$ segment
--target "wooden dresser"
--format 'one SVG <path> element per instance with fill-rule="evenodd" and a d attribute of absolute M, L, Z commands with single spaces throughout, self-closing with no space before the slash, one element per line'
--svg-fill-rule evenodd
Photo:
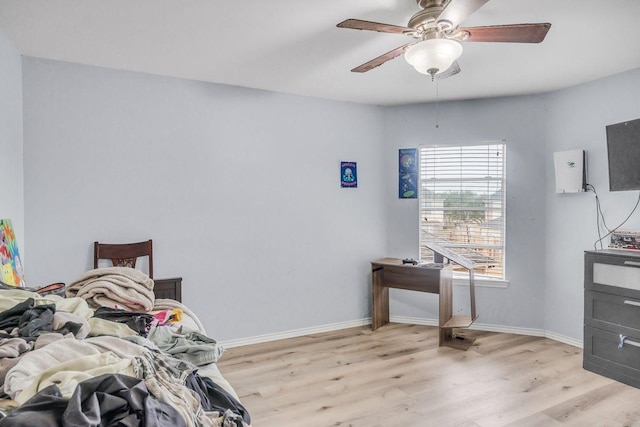
<path fill-rule="evenodd" d="M 622 250 L 585 251 L 584 287 L 585 291 L 584 308 L 584 339 L 583 368 L 636 387 L 640 387 L 640 253 Z"/>
<path fill-rule="evenodd" d="M 156 298 L 161 299 L 173 299 L 179 302 L 182 302 L 181 287 L 182 278 L 180 276 L 179 278 L 159 279 L 154 279 L 154 293 Z"/>

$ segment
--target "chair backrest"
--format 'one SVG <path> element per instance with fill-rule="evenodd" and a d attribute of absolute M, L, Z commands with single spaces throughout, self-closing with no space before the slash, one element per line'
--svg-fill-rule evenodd
<path fill-rule="evenodd" d="M 142 242 L 123 244 L 109 244 L 94 242 L 94 268 L 98 268 L 98 259 L 108 259 L 112 261 L 113 266 L 119 266 L 135 268 L 136 262 L 138 257 L 148 256 L 148 277 L 153 278 L 152 240 Z"/>

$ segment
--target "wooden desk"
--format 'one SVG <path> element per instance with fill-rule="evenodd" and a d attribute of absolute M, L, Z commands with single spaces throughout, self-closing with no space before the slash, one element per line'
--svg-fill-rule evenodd
<path fill-rule="evenodd" d="M 470 326 L 473 321 L 469 316 L 453 316 L 452 296 L 453 273 L 451 264 L 434 264 L 422 266 L 421 265 L 403 264 L 401 259 L 389 258 L 385 258 L 372 262 L 372 329 L 375 330 L 389 322 L 389 288 L 401 289 L 439 294 L 439 345 L 445 345 L 457 348 L 467 348 L 473 342 L 466 338 L 453 335 L 453 328 L 462 328 Z"/>

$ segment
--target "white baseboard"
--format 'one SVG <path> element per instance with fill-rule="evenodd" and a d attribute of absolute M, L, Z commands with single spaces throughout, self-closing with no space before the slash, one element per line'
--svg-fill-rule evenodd
<path fill-rule="evenodd" d="M 307 335 L 340 330 L 354 327 L 365 326 L 371 324 L 371 317 L 349 321 L 336 323 L 269 334 L 223 341 L 220 343 L 226 348 L 230 348 L 273 341 Z M 493 332 L 543 337 L 581 348 L 583 347 L 582 341 L 552 332 L 536 329 L 478 323 L 474 323 L 469 329 Z M 433 319 L 399 316 L 390 316 L 390 321 L 396 323 L 416 324 L 430 326 L 438 326 L 438 319 Z"/>
<path fill-rule="evenodd" d="M 263 343 L 273 341 L 290 338 L 325 332 L 329 332 L 344 329 L 368 325 L 372 322 L 371 318 L 365 318 L 349 321 L 336 323 L 287 331 L 244 338 L 222 341 L 221 344 L 226 348 L 230 348 L 253 344 Z"/>
<path fill-rule="evenodd" d="M 539 329 L 525 328 L 509 326 L 485 324 L 476 322 L 468 329 L 486 331 L 490 332 L 507 333 L 521 335 L 543 337 L 557 341 L 576 347 L 583 348 L 583 341 L 552 332 Z M 419 318 L 399 316 L 390 316 L 390 322 L 400 323 L 417 324 L 431 326 L 438 326 L 438 320 L 436 319 Z"/>
<path fill-rule="evenodd" d="M 557 341 L 580 348 L 584 348 L 583 345 L 584 344 L 582 340 L 579 340 L 549 331 L 545 331 L 545 337 L 553 340 Z"/>

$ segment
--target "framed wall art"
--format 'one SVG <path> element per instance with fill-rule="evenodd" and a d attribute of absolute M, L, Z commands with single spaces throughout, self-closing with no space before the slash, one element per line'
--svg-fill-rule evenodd
<path fill-rule="evenodd" d="M 417 148 L 406 148 L 404 149 L 399 149 L 399 198 L 404 199 L 416 199 L 418 192 L 417 187 L 418 185 Z"/>
<path fill-rule="evenodd" d="M 352 162 L 342 161 L 340 167 L 340 182 L 342 188 L 357 188 L 357 162 Z"/>

